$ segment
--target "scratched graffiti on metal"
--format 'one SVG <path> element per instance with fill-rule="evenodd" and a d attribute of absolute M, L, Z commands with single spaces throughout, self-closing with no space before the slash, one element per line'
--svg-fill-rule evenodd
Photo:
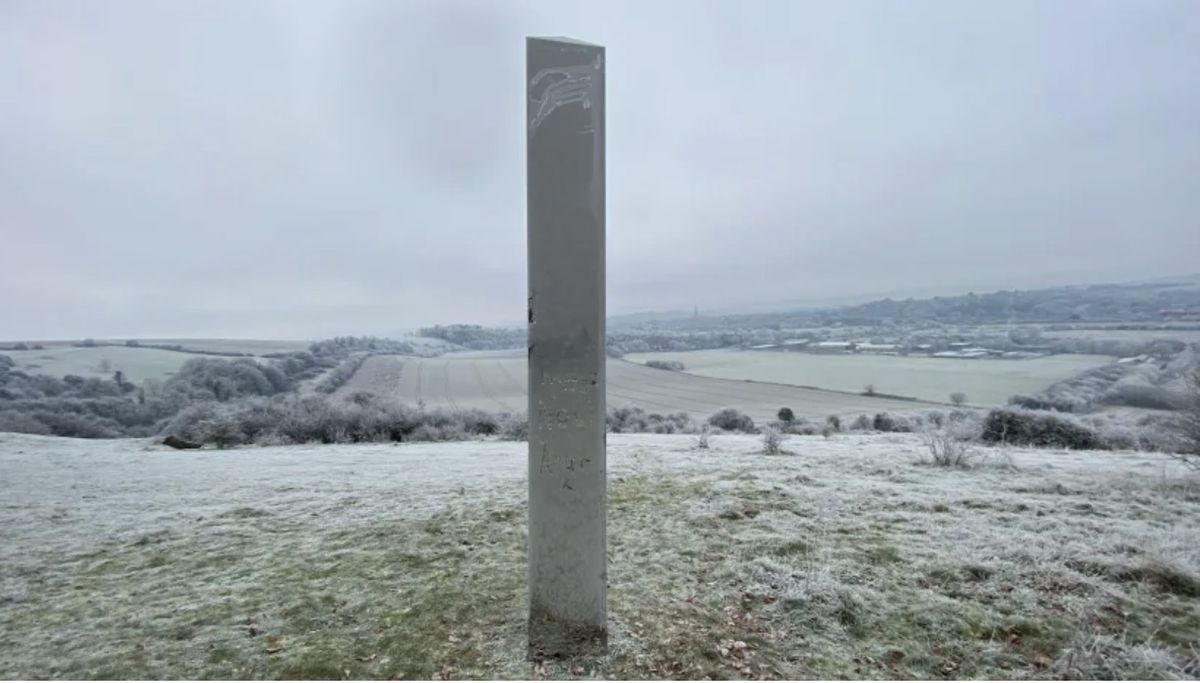
<path fill-rule="evenodd" d="M 598 57 L 594 64 L 573 66 L 544 68 L 538 71 L 529 82 L 530 99 L 537 105 L 536 111 L 529 125 L 531 132 L 535 132 L 540 125 L 551 113 L 563 106 L 574 103 L 580 103 L 584 109 L 590 109 L 592 102 L 593 77 L 600 67 L 600 61 Z M 540 97 L 534 97 L 534 93 L 542 81 L 547 81 Z"/>

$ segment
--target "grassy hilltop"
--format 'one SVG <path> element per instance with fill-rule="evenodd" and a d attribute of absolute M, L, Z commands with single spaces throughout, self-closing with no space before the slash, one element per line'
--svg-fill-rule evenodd
<path fill-rule="evenodd" d="M 525 444 L 488 441 L 442 444 L 273 447 L 182 453 L 134 440 L 86 441 L 0 433 L 0 526 L 3 530 L 0 678 L 146 678 L 524 678 L 535 677 L 732 678 L 1195 678 L 1200 672 L 1195 645 L 1200 639 L 1200 481 L 1157 455 L 980 448 L 974 469 L 936 468 L 919 438 L 904 434 L 789 438 L 781 456 L 764 455 L 759 437 L 720 435 L 700 450 L 694 435 L 610 435 L 610 652 L 606 657 L 530 663 L 524 659 Z"/>

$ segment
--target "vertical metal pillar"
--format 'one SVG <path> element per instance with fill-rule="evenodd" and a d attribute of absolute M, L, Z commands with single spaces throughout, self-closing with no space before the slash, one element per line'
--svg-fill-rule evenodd
<path fill-rule="evenodd" d="M 530 653 L 557 656 L 591 651 L 606 646 L 606 622 L 605 283 L 605 186 L 604 47 L 561 38 L 527 38 L 527 184 L 529 408 L 529 520 L 528 561 Z"/>

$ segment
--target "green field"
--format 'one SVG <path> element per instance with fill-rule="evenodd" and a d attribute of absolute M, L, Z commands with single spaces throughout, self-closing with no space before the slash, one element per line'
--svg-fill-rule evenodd
<path fill-rule="evenodd" d="M 770 382 L 861 393 L 866 385 L 873 385 L 876 392 L 917 398 L 923 400 L 947 402 L 952 392 L 965 392 L 971 405 L 1003 405 L 1011 395 L 1033 393 L 1092 368 L 1112 362 L 1110 357 L 1069 354 L 1022 360 L 983 359 L 951 359 L 910 356 L 906 357 L 862 354 L 832 355 L 768 351 L 718 350 L 628 354 L 625 359 L 639 363 L 654 360 L 676 360 L 685 364 L 685 373 L 709 377 Z"/>
<path fill-rule="evenodd" d="M 648 412 L 667 413 L 682 411 L 702 420 L 723 407 L 736 407 L 760 422 L 774 419 L 780 407 L 791 407 L 797 416 L 819 420 L 830 414 L 848 415 L 889 411 L 903 411 L 937 407 L 930 404 L 768 383 L 728 380 L 660 370 L 621 360 L 607 361 L 606 390 L 608 407 L 640 407 Z M 525 412 L 528 402 L 528 371 L 525 353 L 476 352 L 429 359 L 384 355 L 369 357 L 336 395 L 344 397 L 357 392 L 366 392 L 412 404 L 479 409 L 497 412 Z"/>
<path fill-rule="evenodd" d="M 67 341 L 48 341 L 34 342 L 45 348 L 34 350 L 2 350 L 0 353 L 13 359 L 20 370 L 30 374 L 42 374 L 58 377 L 70 374 L 86 377 L 111 378 L 114 372 L 120 370 L 130 382 L 140 383 L 148 379 L 164 380 L 176 372 L 188 360 L 200 357 L 227 357 L 218 354 L 241 353 L 258 355 L 270 353 L 297 351 L 307 349 L 309 342 L 283 340 L 211 339 L 147 339 L 138 341 L 144 346 L 105 345 L 81 347 Z M 180 345 L 186 349 L 217 354 L 213 356 L 153 348 L 148 345 Z"/>
<path fill-rule="evenodd" d="M 133 340 L 144 346 L 181 346 L 190 351 L 219 354 L 224 353 L 243 353 L 257 355 L 307 350 L 311 342 L 298 340 L 229 339 L 137 338 Z M 82 340 L 11 340 L 0 345 L 9 347 L 19 341 L 31 345 L 36 344 L 48 349 L 75 348 Z M 96 344 L 103 346 L 124 346 L 128 340 L 124 339 L 96 339 Z"/>
<path fill-rule="evenodd" d="M 292 340 L 230 339 L 147 339 L 138 341 L 144 344 L 163 345 L 179 345 L 190 350 L 217 353 L 247 353 L 257 355 L 272 353 L 283 353 L 307 350 L 310 345 L 310 341 Z"/>
<path fill-rule="evenodd" d="M 179 369 L 186 360 L 205 356 L 150 348 L 110 347 L 71 347 L 67 346 L 25 351 L 6 351 L 0 352 L 14 360 L 19 370 L 31 374 L 43 374 L 61 378 L 68 374 L 90 377 L 111 378 L 115 371 L 120 370 L 130 382 L 141 382 L 148 379 L 164 380 Z"/>
<path fill-rule="evenodd" d="M 1065 354 L 1025 360 L 928 358 L 861 354 L 833 355 L 720 349 L 701 351 L 628 354 L 627 362 L 609 363 L 609 392 L 611 405 L 637 405 L 658 413 L 682 410 L 699 414 L 732 405 L 765 416 L 787 404 L 801 414 L 843 413 L 901 409 L 846 394 L 860 394 L 871 384 L 877 393 L 945 403 L 953 392 L 965 392 L 969 404 L 983 406 L 1004 404 L 1011 395 L 1036 393 L 1054 383 L 1113 361 L 1107 356 Z M 451 354 L 439 359 L 406 359 L 403 373 L 397 357 L 371 359 L 345 390 L 366 389 L 410 401 L 511 411 L 524 409 L 526 372 L 524 354 L 505 352 Z M 25 372 L 60 376 L 109 377 L 119 369 L 132 382 L 166 379 L 188 360 L 204 355 L 143 347 L 109 346 L 79 347 L 58 341 L 38 350 L 4 351 Z M 188 349 L 259 354 L 303 349 L 306 342 L 258 340 L 144 340 L 144 344 L 179 344 Z M 678 360 L 687 367 L 683 374 L 640 367 L 648 360 Z M 842 393 L 811 392 L 811 387 Z"/>

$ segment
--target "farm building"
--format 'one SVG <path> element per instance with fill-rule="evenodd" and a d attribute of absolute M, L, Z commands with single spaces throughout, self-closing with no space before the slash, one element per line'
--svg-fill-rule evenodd
<path fill-rule="evenodd" d="M 899 345 L 886 343 L 881 344 L 867 343 L 857 343 L 854 348 L 858 352 L 890 354 L 898 353 Z"/>
<path fill-rule="evenodd" d="M 1046 354 L 1036 352 L 1024 351 L 1011 351 L 1002 353 L 1000 357 L 1007 359 L 1027 359 L 1041 357 Z"/>
<path fill-rule="evenodd" d="M 983 348 L 973 347 L 968 347 L 960 350 L 948 351 L 940 352 L 932 354 L 933 357 L 940 358 L 951 358 L 970 359 L 983 358 L 991 356 L 998 356 L 1003 355 L 1001 351 Z"/>
<path fill-rule="evenodd" d="M 855 346 L 854 342 L 838 341 L 823 341 L 811 344 L 806 347 L 807 350 L 822 353 L 846 353 L 854 350 Z"/>

